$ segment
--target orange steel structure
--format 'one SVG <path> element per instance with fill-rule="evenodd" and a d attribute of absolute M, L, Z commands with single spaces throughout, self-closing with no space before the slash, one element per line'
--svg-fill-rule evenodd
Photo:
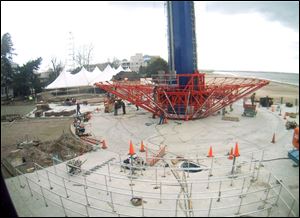
<path fill-rule="evenodd" d="M 208 117 L 209 116 L 227 106 L 246 96 L 269 83 L 269 81 L 249 78 L 225 77 L 215 77 L 202 73 L 196 72 L 192 74 L 175 74 L 171 75 L 167 74 L 162 75 L 148 84 L 142 84 L 138 82 L 123 81 L 103 82 L 94 83 L 97 87 L 115 95 L 122 99 L 126 100 L 156 115 L 164 113 L 166 118 L 171 119 L 186 120 L 190 120 Z M 186 85 L 183 86 L 179 85 L 181 79 L 188 81 Z"/>

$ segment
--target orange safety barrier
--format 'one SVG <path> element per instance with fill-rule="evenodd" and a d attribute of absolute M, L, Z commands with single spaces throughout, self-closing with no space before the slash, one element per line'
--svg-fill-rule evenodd
<path fill-rule="evenodd" d="M 296 127 L 294 130 L 293 138 L 292 142 L 294 147 L 298 149 L 299 151 L 299 127 Z"/>

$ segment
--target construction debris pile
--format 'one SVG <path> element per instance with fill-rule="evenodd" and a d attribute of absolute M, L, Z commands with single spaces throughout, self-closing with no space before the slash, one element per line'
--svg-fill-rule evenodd
<path fill-rule="evenodd" d="M 72 175 L 75 175 L 80 173 L 81 172 L 81 168 L 82 164 L 86 162 L 86 160 L 84 161 L 78 160 L 80 159 L 74 160 L 75 159 L 68 161 L 66 165 L 67 165 L 68 169 L 68 173 Z"/>
<path fill-rule="evenodd" d="M 53 141 L 40 142 L 36 140 L 27 141 L 19 143 L 16 146 L 17 149 L 11 152 L 5 159 L 13 166 L 25 172 L 28 169 L 34 167 L 34 162 L 44 167 L 53 165 L 52 159 L 53 155 L 64 161 L 71 159 L 84 153 L 92 150 L 92 146 L 88 144 L 84 144 L 79 140 L 69 133 L 63 133 L 57 140 Z"/>

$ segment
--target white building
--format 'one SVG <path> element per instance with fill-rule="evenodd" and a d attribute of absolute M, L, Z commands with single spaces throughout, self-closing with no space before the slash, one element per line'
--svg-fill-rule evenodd
<path fill-rule="evenodd" d="M 144 59 L 142 53 L 136 53 L 136 55 L 130 57 L 130 67 L 131 71 L 133 71 L 138 72 L 140 67 L 141 66 L 145 66 L 144 63 Z"/>

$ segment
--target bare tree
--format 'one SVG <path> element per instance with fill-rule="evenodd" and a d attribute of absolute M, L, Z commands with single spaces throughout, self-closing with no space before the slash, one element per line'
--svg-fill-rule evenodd
<path fill-rule="evenodd" d="M 93 51 L 94 47 L 92 43 L 88 45 L 85 45 L 81 46 L 81 48 L 77 50 L 75 57 L 75 62 L 81 67 L 85 65 L 89 66 L 93 57 Z"/>
<path fill-rule="evenodd" d="M 63 69 L 64 67 L 61 61 L 58 62 L 57 58 L 56 57 L 52 57 L 51 61 L 52 65 L 52 69 L 54 73 L 55 77 L 57 77 Z"/>

